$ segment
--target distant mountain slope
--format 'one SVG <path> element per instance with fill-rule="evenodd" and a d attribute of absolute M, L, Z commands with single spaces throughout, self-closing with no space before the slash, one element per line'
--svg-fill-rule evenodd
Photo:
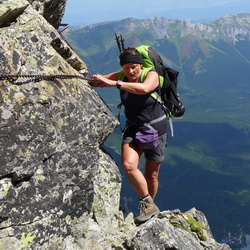
<path fill-rule="evenodd" d="M 202 70 L 197 67 L 202 65 L 200 58 L 210 58 L 212 52 L 225 53 L 233 56 L 238 53 L 238 57 L 249 62 L 250 59 L 249 46 L 246 45 L 250 42 L 250 14 L 240 14 L 238 15 L 227 15 L 216 21 L 207 24 L 197 23 L 193 23 L 186 20 L 168 19 L 161 17 L 157 17 L 141 20 L 130 18 L 115 22 L 102 23 L 93 25 L 89 25 L 70 28 L 67 32 L 67 38 L 85 60 L 88 59 L 89 67 L 99 72 L 104 72 L 107 65 L 114 63 L 113 56 L 118 54 L 114 39 L 114 32 L 121 33 L 125 39 L 125 46 L 137 46 L 141 44 L 147 44 L 157 47 L 167 62 L 180 68 L 184 64 L 192 64 L 196 62 L 196 68 L 192 66 L 192 70 L 196 73 L 202 73 Z M 228 46 L 223 48 L 226 43 Z M 248 47 L 248 51 L 244 50 Z"/>

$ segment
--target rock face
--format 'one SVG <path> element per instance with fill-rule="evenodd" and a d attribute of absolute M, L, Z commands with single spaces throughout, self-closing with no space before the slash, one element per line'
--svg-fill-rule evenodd
<path fill-rule="evenodd" d="M 119 207 L 121 176 L 115 163 L 100 147 L 118 123 L 108 108 L 86 81 L 77 78 L 65 79 L 58 77 L 54 79 L 44 79 L 40 77 L 27 78 L 23 77 L 15 78 L 3 77 L 4 74 L 73 75 L 87 74 L 86 65 L 70 47 L 54 27 L 58 27 L 66 1 L 17 1 L 7 0 L 1 2 L 0 13 L 0 139 L 0 249 L 86 249 L 90 248 L 95 249 L 230 249 L 227 245 L 217 244 L 213 238 L 204 215 L 194 209 L 185 214 L 178 211 L 164 211 L 158 217 L 139 227 L 134 226 L 132 213 L 125 220 Z M 54 10 L 54 3 L 58 3 L 58 10 Z"/>
<path fill-rule="evenodd" d="M 101 225 L 103 217 L 114 218 L 119 211 L 120 174 L 115 164 L 108 155 L 103 153 L 100 147 L 118 123 L 107 107 L 85 81 L 77 79 L 56 79 L 52 81 L 34 81 L 34 79 L 20 78 L 12 81 L 2 79 L 0 89 L 0 111 L 1 121 L 0 140 L 1 146 L 0 161 L 1 167 L 0 171 L 1 227 L 1 241 L 0 246 L 10 246 L 10 250 L 28 245 L 32 240 L 42 246 L 49 241 L 51 246 L 72 233 L 72 225 L 87 214 Z M 79 74 L 79 70 L 87 72 L 86 66 L 64 41 L 56 30 L 26 1 L 19 1 L 14 6 L 11 1 L 5 1 L 1 4 L 0 61 L 1 74 Z M 106 222 L 113 224 L 112 219 Z"/>
<path fill-rule="evenodd" d="M 43 15 L 46 20 L 54 27 L 57 28 L 60 26 L 62 18 L 64 14 L 66 4 L 66 0 L 45 0 L 47 1 L 41 0 L 28 0 L 34 9 L 38 11 L 41 15 Z"/>

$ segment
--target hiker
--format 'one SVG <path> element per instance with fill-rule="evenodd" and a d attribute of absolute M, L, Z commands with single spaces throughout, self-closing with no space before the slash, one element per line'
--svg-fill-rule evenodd
<path fill-rule="evenodd" d="M 127 120 L 126 127 L 124 131 L 122 143 L 122 164 L 129 182 L 135 190 L 139 198 L 140 215 L 135 218 L 135 224 L 141 224 L 160 212 L 154 201 L 156 195 L 158 190 L 158 177 L 161 163 L 164 159 L 164 153 L 167 143 L 167 127 L 168 121 L 161 104 L 149 95 L 153 91 L 160 92 L 159 77 L 154 69 L 150 69 L 147 73 L 143 83 L 140 78 L 143 72 L 142 62 L 142 58 L 139 52 L 134 48 L 127 48 L 119 56 L 122 71 L 108 74 L 103 76 L 98 74 L 91 76 L 98 81 L 98 87 L 117 87 L 120 91 L 121 101 L 125 108 L 125 113 Z M 146 159 L 144 176 L 138 167 L 140 156 L 144 153 Z"/>

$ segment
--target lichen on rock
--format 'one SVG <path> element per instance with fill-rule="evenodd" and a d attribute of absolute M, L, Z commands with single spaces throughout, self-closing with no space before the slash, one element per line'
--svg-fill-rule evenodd
<path fill-rule="evenodd" d="M 106 171 L 106 179 L 119 180 L 120 175 L 114 162 L 106 157 L 105 165 L 101 159 L 105 158 L 101 147 L 107 137 L 119 123 L 105 104 L 87 82 L 76 78 L 68 79 L 56 79 L 52 81 L 28 79 L 24 78 L 1 80 L 0 87 L 0 141 L 1 145 L 0 193 L 1 200 L 0 209 L 1 226 L 0 231 L 0 248 L 7 243 L 15 249 L 38 245 L 42 246 L 49 245 L 52 238 L 62 239 L 71 233 L 73 227 L 83 215 L 93 213 L 95 203 L 100 197 L 97 187 L 101 185 L 100 166 L 107 168 L 115 172 Z M 78 75 L 88 71 L 85 64 L 52 26 L 26 0 L 20 0 L 17 5 L 10 1 L 2 1 L 0 14 L 1 30 L 0 36 L 1 74 L 35 74 L 42 75 L 65 74 Z M 114 182 L 111 189 L 105 182 L 105 188 L 112 190 L 115 195 L 107 195 L 98 211 L 102 214 L 101 210 L 115 202 L 108 215 L 119 214 L 119 201 L 120 181 Z M 55 40 L 60 41 L 60 51 L 55 45 Z"/>

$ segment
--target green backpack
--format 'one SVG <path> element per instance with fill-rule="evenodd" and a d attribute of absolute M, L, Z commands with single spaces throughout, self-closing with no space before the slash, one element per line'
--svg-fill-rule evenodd
<path fill-rule="evenodd" d="M 180 97 L 177 91 L 178 76 L 179 72 L 175 70 L 164 65 L 162 60 L 160 56 L 154 48 L 146 45 L 142 45 L 136 48 L 141 55 L 143 60 L 143 67 L 148 69 L 149 68 L 154 68 L 158 74 L 160 83 L 161 91 L 160 97 L 156 92 L 151 93 L 152 97 L 161 103 L 168 117 L 174 116 L 178 117 L 182 116 L 185 112 L 185 108 L 183 103 L 181 102 Z M 146 76 L 141 76 L 145 79 Z"/>

